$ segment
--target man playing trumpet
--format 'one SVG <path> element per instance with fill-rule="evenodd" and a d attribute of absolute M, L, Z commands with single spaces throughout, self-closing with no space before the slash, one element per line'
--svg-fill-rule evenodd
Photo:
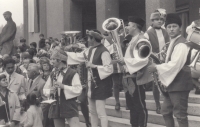
<path fill-rule="evenodd" d="M 169 127 L 175 127 L 173 116 L 174 115 L 177 119 L 179 126 L 180 127 L 188 127 L 188 122 L 187 113 L 189 92 L 193 89 L 190 67 L 186 66 L 190 64 L 190 59 L 191 51 L 190 47 L 185 44 L 185 42 L 187 42 L 185 38 L 181 36 L 181 27 L 182 23 L 180 18 L 179 15 L 175 14 L 176 13 L 172 13 L 167 15 L 165 25 L 167 31 L 171 39 L 170 42 L 167 52 L 165 63 L 158 65 L 153 64 L 148 67 L 149 72 L 153 72 L 157 71 L 158 73 L 159 78 L 162 84 L 166 87 L 168 94 L 168 96 L 164 96 L 164 101 L 161 108 L 161 112 L 165 121 L 166 126 Z"/>

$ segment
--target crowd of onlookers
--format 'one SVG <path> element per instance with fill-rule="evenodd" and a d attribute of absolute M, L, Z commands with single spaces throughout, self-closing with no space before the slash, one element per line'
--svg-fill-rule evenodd
<path fill-rule="evenodd" d="M 42 126 L 49 127 L 54 126 L 52 120 L 48 118 L 48 113 L 49 105 L 44 103 L 40 104 L 43 101 L 47 99 L 43 93 L 43 88 L 46 82 L 52 71 L 53 67 L 51 63 L 50 58 L 52 51 L 56 48 L 61 48 L 64 43 L 56 38 L 48 37 L 50 38 L 45 39 L 43 34 L 39 34 L 40 40 L 37 46 L 37 42 L 32 42 L 27 45 L 26 39 L 22 38 L 20 40 L 20 45 L 16 47 L 16 52 L 12 54 L 5 54 L 2 56 L 0 56 L 0 112 L 1 110 L 0 117 L 0 125 L 4 124 L 8 124 L 12 126 L 17 126 L 28 127 L 32 126 L 37 127 L 44 127 Z"/>

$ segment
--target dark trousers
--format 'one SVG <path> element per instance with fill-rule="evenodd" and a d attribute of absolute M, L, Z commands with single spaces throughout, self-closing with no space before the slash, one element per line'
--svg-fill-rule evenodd
<path fill-rule="evenodd" d="M 144 85 L 136 85 L 136 88 L 133 94 L 133 96 L 132 96 L 128 93 L 126 93 L 126 98 L 129 100 L 128 103 L 127 103 L 130 110 L 130 122 L 133 127 L 146 127 L 147 125 L 148 112 L 147 112 L 145 100 L 146 96 L 145 95 L 145 89 Z"/>
<path fill-rule="evenodd" d="M 188 121 L 187 114 L 188 102 L 189 92 L 191 91 L 179 91 L 177 92 L 169 92 L 169 97 L 164 97 L 164 101 L 162 105 L 161 112 L 165 121 L 166 127 L 175 127 L 173 116 L 174 115 L 177 119 L 179 126 L 180 127 L 188 127 Z"/>
<path fill-rule="evenodd" d="M 113 74 L 112 74 L 113 88 L 114 95 L 116 103 L 119 103 L 119 99 L 120 85 L 122 85 L 122 74 L 120 73 L 115 73 Z"/>
<path fill-rule="evenodd" d="M 160 91 L 158 90 L 158 86 L 154 84 L 156 83 L 153 82 L 153 94 L 156 105 L 156 108 L 160 108 L 161 107 L 160 104 Z"/>
<path fill-rule="evenodd" d="M 81 111 L 85 119 L 86 126 L 88 123 L 90 125 L 89 115 L 89 111 L 87 99 L 86 99 L 80 103 Z"/>
<path fill-rule="evenodd" d="M 49 119 L 48 117 L 49 109 L 51 105 L 52 104 L 48 104 L 42 103 L 41 106 L 43 114 L 43 126 L 46 127 L 54 127 L 54 124 L 53 119 Z"/>

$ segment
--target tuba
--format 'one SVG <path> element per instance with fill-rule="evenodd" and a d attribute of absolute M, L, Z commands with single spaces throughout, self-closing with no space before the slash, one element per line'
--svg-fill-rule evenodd
<path fill-rule="evenodd" d="M 189 32 L 187 38 L 188 43 L 187 41 L 186 43 L 187 45 L 192 48 L 191 56 L 192 54 L 191 61 L 192 61 L 190 65 L 189 66 L 191 69 L 191 73 L 193 74 L 191 74 L 193 78 L 199 78 L 200 76 L 200 63 L 199 59 L 200 55 L 200 27 L 194 27 L 194 29 Z"/>
<path fill-rule="evenodd" d="M 79 36 L 81 32 L 79 31 L 63 31 L 65 32 L 61 32 L 61 34 L 64 38 L 64 39 L 66 43 L 69 38 L 69 41 L 67 45 L 76 43 L 77 41 L 77 36 Z"/>
<path fill-rule="evenodd" d="M 119 35 L 120 37 L 119 31 L 122 25 L 124 32 L 125 37 L 126 35 L 126 34 L 123 20 L 116 18 L 109 18 L 105 20 L 102 25 L 103 30 L 111 33 L 112 39 L 114 43 L 113 42 L 113 46 L 115 54 L 115 59 L 118 60 L 118 59 L 123 58 L 123 54 L 121 45 Z M 124 67 L 120 66 L 120 70 L 123 71 L 124 71 Z"/>

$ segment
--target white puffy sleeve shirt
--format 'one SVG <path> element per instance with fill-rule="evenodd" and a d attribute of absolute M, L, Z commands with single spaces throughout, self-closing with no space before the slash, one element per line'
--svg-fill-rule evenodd
<path fill-rule="evenodd" d="M 128 73 L 132 74 L 138 71 L 144 67 L 148 64 L 148 59 L 141 60 L 135 59 L 137 58 L 132 58 L 131 55 L 131 48 L 132 46 L 130 45 L 133 45 L 138 37 L 138 35 L 134 37 L 133 37 L 125 53 L 124 61 L 126 66 L 126 72 L 130 72 Z"/>
<path fill-rule="evenodd" d="M 101 57 L 103 65 L 98 65 L 97 68 L 99 75 L 101 80 L 104 79 L 113 73 L 113 66 L 109 64 L 111 63 L 111 58 L 109 52 L 106 51 L 102 53 Z M 89 50 L 88 49 L 82 52 L 80 53 L 69 52 L 66 52 L 68 56 L 68 60 L 67 61 L 68 65 L 72 65 L 79 64 L 83 62 L 86 62 L 84 57 L 84 53 L 85 51 L 85 53 L 88 58 L 88 54 Z M 91 57 L 89 61 L 91 62 L 93 61 L 93 57 L 95 57 L 94 54 L 96 50 L 96 49 L 95 47 L 92 51 Z"/>
<path fill-rule="evenodd" d="M 64 92 L 66 100 L 76 97 L 80 95 L 82 91 L 82 86 L 81 84 L 79 75 L 76 73 L 72 79 L 72 85 L 70 86 L 66 85 L 68 84 L 64 85 Z M 44 87 L 43 91 L 44 95 L 46 95 L 50 93 L 50 90 L 52 86 L 51 78 L 49 77 Z M 57 82 L 58 82 L 62 83 L 63 79 L 63 78 L 62 74 L 59 74 L 57 78 Z M 60 90 L 58 87 L 58 93 L 60 96 Z M 67 69 L 63 71 L 65 72 L 66 74 Z"/>
<path fill-rule="evenodd" d="M 170 85 L 180 71 L 183 67 L 184 66 L 187 59 L 188 53 L 190 49 L 187 45 L 183 43 L 180 43 L 175 46 L 171 56 L 171 60 L 166 63 L 160 64 L 161 65 L 156 65 L 156 68 L 158 72 L 159 78 L 163 85 L 168 86 Z"/>

